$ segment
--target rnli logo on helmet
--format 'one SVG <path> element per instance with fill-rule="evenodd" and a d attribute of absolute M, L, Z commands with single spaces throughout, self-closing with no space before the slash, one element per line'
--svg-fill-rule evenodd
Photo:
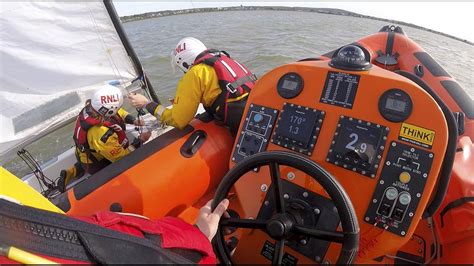
<path fill-rule="evenodd" d="M 101 104 L 103 104 L 114 103 L 119 102 L 119 98 L 118 94 L 114 94 L 116 95 L 105 95 L 100 97 Z"/>
<path fill-rule="evenodd" d="M 181 43 L 183 44 L 180 44 L 177 46 L 175 50 L 175 54 L 181 53 L 182 51 L 186 50 L 186 43 Z"/>

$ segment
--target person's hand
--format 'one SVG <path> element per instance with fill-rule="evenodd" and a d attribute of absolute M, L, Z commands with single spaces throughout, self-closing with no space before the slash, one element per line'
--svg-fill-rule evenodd
<path fill-rule="evenodd" d="M 135 119 L 134 123 L 132 123 L 136 126 L 143 126 L 145 125 L 145 121 L 142 119 L 137 119 L 139 118 Z"/>
<path fill-rule="evenodd" d="M 146 131 L 142 132 L 139 136 L 140 141 L 143 143 L 147 141 L 150 137 L 151 136 L 151 132 L 149 131 Z"/>
<path fill-rule="evenodd" d="M 150 102 L 151 101 L 141 94 L 131 93 L 128 94 L 128 98 L 130 101 L 131 105 L 132 105 L 136 108 L 141 108 L 145 106 L 146 104 Z"/>
<path fill-rule="evenodd" d="M 211 212 L 211 208 L 212 200 L 211 200 L 205 205 L 201 208 L 198 218 L 196 222 L 196 225 L 205 236 L 211 241 L 217 232 L 219 221 L 221 217 L 227 209 L 229 205 L 229 200 L 224 198 L 217 206 L 213 212 Z"/>

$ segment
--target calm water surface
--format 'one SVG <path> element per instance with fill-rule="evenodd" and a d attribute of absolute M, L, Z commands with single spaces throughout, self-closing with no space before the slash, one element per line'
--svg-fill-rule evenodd
<path fill-rule="evenodd" d="M 180 39 L 187 36 L 192 36 L 201 40 L 210 48 L 225 50 L 248 67 L 259 76 L 278 66 L 308 57 L 315 57 L 376 32 L 388 22 L 351 17 L 304 12 L 286 11 L 229 11 L 179 15 L 124 23 L 124 28 L 156 91 L 163 103 L 174 96 L 175 88 L 181 73 L 172 74 L 170 62 L 170 53 Z M 407 26 L 402 26 L 406 33 L 429 53 L 466 89 L 472 98 L 474 98 L 474 46 L 446 37 Z M 28 149 L 41 162 L 49 160 L 53 156 L 62 153 L 73 145 L 71 134 L 73 127 L 72 123 Z M 5 167 L 19 176 L 25 175 L 29 171 L 21 160 L 16 159 Z"/>
<path fill-rule="evenodd" d="M 125 29 L 131 42 L 151 80 L 158 95 L 165 99 L 173 97 L 176 84 L 180 74 L 173 75 L 170 66 L 170 53 L 180 39 L 187 36 L 196 37 L 205 43 L 207 47 L 225 50 L 246 65 L 259 76 L 272 69 L 283 64 L 293 62 L 302 58 L 315 57 L 376 32 L 389 23 L 381 21 L 351 17 L 304 12 L 286 11 L 228 11 L 172 16 L 131 22 L 124 24 Z M 429 53 L 468 91 L 474 99 L 474 46 L 443 36 L 407 26 L 402 26 L 406 33 Z"/>

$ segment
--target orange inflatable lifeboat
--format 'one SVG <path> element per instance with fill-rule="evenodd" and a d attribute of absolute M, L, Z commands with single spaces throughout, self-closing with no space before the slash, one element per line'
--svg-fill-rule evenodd
<path fill-rule="evenodd" d="M 200 207 L 212 197 L 216 203 L 225 198 L 230 198 L 229 218 L 223 218 L 212 245 L 221 263 L 279 264 L 350 263 L 390 264 L 401 263 L 431 264 L 474 263 L 474 229 L 474 194 L 472 175 L 474 171 L 474 117 L 473 102 L 456 81 L 419 46 L 405 35 L 400 27 L 386 26 L 379 32 L 317 58 L 310 58 L 275 68 L 260 78 L 249 97 L 237 136 L 233 138 L 227 130 L 199 116 L 184 130 L 173 130 L 157 138 L 135 152 L 74 186 L 54 201 L 67 215 L 88 215 L 100 210 L 131 212 L 154 218 L 172 215 L 193 223 Z"/>

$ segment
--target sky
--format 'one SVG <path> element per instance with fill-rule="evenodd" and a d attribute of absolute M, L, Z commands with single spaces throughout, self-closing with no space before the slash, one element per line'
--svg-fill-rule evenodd
<path fill-rule="evenodd" d="M 248 6 L 292 6 L 337 8 L 362 14 L 376 17 L 396 20 L 414 24 L 455 36 L 464 39 L 474 42 L 474 2 L 412 2 L 408 1 L 396 2 L 362 2 L 356 1 L 348 2 L 320 1 L 300 1 L 296 2 L 274 1 L 261 1 L 257 2 L 245 1 L 221 2 L 223 1 L 208 1 L 204 2 L 196 1 L 179 1 L 171 2 L 159 1 L 135 2 L 120 0 L 113 1 L 119 16 L 123 16 L 163 10 L 172 10 L 205 7 L 212 7 L 235 6 L 241 5 Z"/>

